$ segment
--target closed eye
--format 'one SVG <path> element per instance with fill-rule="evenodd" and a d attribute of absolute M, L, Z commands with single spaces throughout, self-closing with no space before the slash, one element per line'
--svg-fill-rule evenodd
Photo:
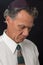
<path fill-rule="evenodd" d="M 24 29 L 26 27 L 23 25 L 19 25 L 18 24 L 19 28 Z"/>

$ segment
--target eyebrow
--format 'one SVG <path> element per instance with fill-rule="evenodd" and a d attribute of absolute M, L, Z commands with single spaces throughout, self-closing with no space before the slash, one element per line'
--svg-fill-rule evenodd
<path fill-rule="evenodd" d="M 28 27 L 24 25 L 24 24 L 20 24 L 17 26 L 21 26 Z"/>
<path fill-rule="evenodd" d="M 29 28 L 29 29 L 33 27 L 34 25 L 34 23 L 32 27 L 26 26 L 22 24 L 23 25 L 17 25 L 25 28 Z"/>

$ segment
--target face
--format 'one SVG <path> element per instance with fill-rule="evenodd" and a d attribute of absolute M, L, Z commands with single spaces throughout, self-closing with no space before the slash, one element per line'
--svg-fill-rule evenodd
<path fill-rule="evenodd" d="M 29 32 L 30 32 L 33 25 L 34 17 L 26 12 L 25 10 L 21 10 L 17 15 L 14 19 L 13 17 L 13 19 L 8 16 L 6 18 L 7 27 L 6 34 L 12 39 L 16 42 L 19 43 L 23 41 L 29 34 Z"/>

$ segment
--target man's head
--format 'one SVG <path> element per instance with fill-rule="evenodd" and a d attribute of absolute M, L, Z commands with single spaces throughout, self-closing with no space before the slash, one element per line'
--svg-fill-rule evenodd
<path fill-rule="evenodd" d="M 21 8 L 23 7 L 19 8 L 16 8 L 12 7 L 14 8 L 9 8 L 4 12 L 4 16 L 6 20 L 7 25 L 7 29 L 6 32 L 8 36 L 16 42 L 18 43 L 23 41 L 29 34 L 29 32 L 30 32 L 32 27 L 33 27 L 35 17 L 37 16 L 37 12 L 36 8 L 31 8 L 25 7 Z"/>

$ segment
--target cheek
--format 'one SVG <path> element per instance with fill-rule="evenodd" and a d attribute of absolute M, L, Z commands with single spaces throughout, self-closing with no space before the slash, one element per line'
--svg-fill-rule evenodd
<path fill-rule="evenodd" d="M 14 31 L 15 35 L 18 36 L 22 35 L 22 32 L 20 31 L 16 31 L 18 30 Z"/>
<path fill-rule="evenodd" d="M 20 31 L 16 31 L 15 34 L 15 38 L 18 39 L 22 37 L 22 32 Z"/>
<path fill-rule="evenodd" d="M 20 30 L 18 26 L 16 26 L 18 25 L 13 23 L 12 27 L 13 33 L 15 36 L 18 36 L 22 34 L 22 30 Z"/>

